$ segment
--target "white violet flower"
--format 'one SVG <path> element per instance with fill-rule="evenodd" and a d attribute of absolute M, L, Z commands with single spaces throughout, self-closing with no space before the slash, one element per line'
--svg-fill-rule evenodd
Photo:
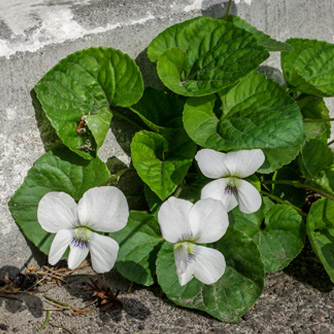
<path fill-rule="evenodd" d="M 241 212 L 246 213 L 256 212 L 260 207 L 262 203 L 262 199 L 260 194 L 256 188 L 248 182 L 242 179 L 255 173 L 262 165 L 265 159 L 264 153 L 260 149 L 246 150 L 242 150 L 234 152 L 225 153 L 219 152 L 209 149 L 203 149 L 196 153 L 195 158 L 202 173 L 208 178 L 217 179 L 204 186 L 201 192 L 201 198 L 212 198 L 222 201 L 228 212 L 238 205 Z"/>
<path fill-rule="evenodd" d="M 214 284 L 224 274 L 226 265 L 224 257 L 222 253 L 215 249 L 197 245 L 196 243 L 211 243 L 220 239 L 225 233 L 228 227 L 228 216 L 224 205 L 219 201 L 211 199 L 206 199 L 200 200 L 194 204 L 187 200 L 171 197 L 161 205 L 158 215 L 158 219 L 162 235 L 165 240 L 174 244 L 174 256 L 179 282 L 182 287 L 186 284 L 195 276 L 200 281 L 205 284 Z"/>
<path fill-rule="evenodd" d="M 87 256 L 90 250 L 92 266 L 97 273 L 103 273 L 111 270 L 115 263 L 118 254 L 119 246 L 117 242 L 111 238 L 94 232 L 94 231 L 107 232 L 115 232 L 125 227 L 129 214 L 129 210 L 126 198 L 122 192 L 115 187 L 108 186 L 92 188 L 85 192 L 83 196 L 77 204 L 71 196 L 63 192 L 49 192 L 39 202 L 37 215 L 39 223 L 43 229 L 50 233 L 56 233 L 49 252 L 49 263 L 52 265 L 56 264 L 61 258 L 68 246 L 70 246 L 70 252 L 68 258 L 68 267 L 71 269 L 77 268 Z"/>

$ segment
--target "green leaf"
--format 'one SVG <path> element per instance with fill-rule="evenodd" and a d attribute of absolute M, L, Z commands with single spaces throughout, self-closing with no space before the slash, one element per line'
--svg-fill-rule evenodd
<path fill-rule="evenodd" d="M 217 150 L 229 150 L 252 149 L 256 148 L 265 149 L 288 148 L 299 146 L 303 139 L 303 129 L 302 118 L 298 106 L 280 85 L 254 70 L 241 80 L 222 97 L 222 104 L 223 115 L 219 120 L 213 111 L 215 100 L 214 96 L 198 98 L 189 98 L 185 105 L 183 119 L 185 129 L 192 140 L 200 146 Z"/>
<path fill-rule="evenodd" d="M 206 17 L 198 17 L 170 27 L 156 37 L 148 47 L 148 55 L 151 61 L 157 61 L 157 68 L 160 79 L 171 90 L 181 95 L 188 96 L 203 96 L 211 94 L 231 85 L 261 64 L 269 55 L 265 49 L 258 45 L 253 35 L 224 20 L 217 20 Z"/>
<path fill-rule="evenodd" d="M 184 102 L 178 96 L 165 92 L 154 89 L 150 87 L 146 87 L 143 95 L 141 99 L 137 104 L 133 105 L 130 109 L 139 116 L 150 129 L 161 134 L 167 134 L 171 132 L 171 128 L 173 129 L 182 127 L 182 114 Z"/>
<path fill-rule="evenodd" d="M 152 216 L 147 213 L 138 211 L 131 211 L 128 222 L 125 228 L 117 232 L 108 234 L 119 243 L 120 248 L 116 264 L 116 268 L 122 276 L 133 282 L 147 286 L 152 285 L 154 281 L 155 270 L 152 269 L 155 265 L 156 254 L 159 247 L 157 246 L 165 240 L 161 236 L 158 223 Z"/>
<path fill-rule="evenodd" d="M 150 212 L 155 214 L 160 207 L 163 202 L 145 183 L 144 188 L 144 193 L 147 204 Z"/>
<path fill-rule="evenodd" d="M 229 15 L 227 19 L 227 20 L 231 22 L 236 26 L 249 32 L 253 34 L 253 35 L 257 40 L 258 45 L 262 46 L 268 50 L 269 51 L 292 51 L 293 49 L 289 44 L 278 41 L 273 39 L 268 35 L 258 30 L 254 27 L 244 20 L 237 16 Z"/>
<path fill-rule="evenodd" d="M 168 298 L 178 305 L 203 311 L 222 321 L 232 322 L 236 322 L 240 321 L 240 317 L 253 305 L 260 296 L 262 292 L 264 284 L 264 272 L 260 254 L 254 242 L 244 234 L 230 227 L 227 233 L 217 244 L 217 249 L 223 253 L 227 264 L 225 274 L 214 284 L 210 285 L 206 285 L 194 278 L 189 283 L 184 286 L 180 286 L 176 272 L 173 251 L 173 245 L 165 242 L 159 251 L 156 265 L 158 282 Z"/>
<path fill-rule="evenodd" d="M 273 206 L 270 202 L 264 202 L 261 208 L 258 212 L 251 214 L 247 214 L 241 213 L 237 207 L 229 213 L 229 217 L 230 225 L 248 235 L 258 246 L 264 263 L 265 272 L 274 272 L 282 269 L 288 265 L 300 252 L 304 246 L 305 238 L 305 226 L 301 218 L 294 209 L 287 205 L 277 204 Z M 265 207 L 269 205 L 270 209 Z"/>
<path fill-rule="evenodd" d="M 334 202 L 330 200 L 324 198 L 313 203 L 307 218 L 307 234 L 311 243 L 313 249 L 315 253 L 320 260 L 324 267 L 332 282 L 334 283 Z"/>
<path fill-rule="evenodd" d="M 299 106 L 304 119 L 312 120 L 313 119 L 326 119 L 330 118 L 329 111 L 323 99 L 318 97 L 312 96 L 307 96 L 303 98 L 296 101 Z M 331 134 L 331 129 L 330 122 L 316 122 L 310 123 L 308 122 L 304 123 L 304 135 L 306 138 L 306 140 L 318 138 L 327 141 Z"/>
<path fill-rule="evenodd" d="M 162 200 L 166 199 L 169 195 L 173 193 L 186 175 L 188 170 L 192 163 L 196 150 L 196 146 L 182 131 L 174 131 L 173 135 L 168 140 L 159 134 L 143 130 L 136 133 L 131 144 L 131 150 L 132 162 L 140 177 L 151 189 Z"/>
<path fill-rule="evenodd" d="M 263 149 L 266 158 L 264 163 L 258 171 L 259 173 L 268 174 L 273 172 L 277 170 L 283 166 L 288 164 L 294 160 L 298 155 L 302 147 L 302 143 L 298 144 L 298 145 L 285 148 Z"/>
<path fill-rule="evenodd" d="M 308 122 L 304 123 L 304 132 L 306 139 L 306 140 L 313 139 L 319 139 L 326 140 L 327 136 L 327 130 L 326 123 L 324 122 Z"/>
<path fill-rule="evenodd" d="M 317 139 L 313 139 L 306 142 L 299 156 L 298 162 L 301 170 L 306 178 L 312 178 L 317 176 L 321 171 L 329 168 L 333 163 L 333 153 L 329 147 L 328 147 L 327 143 L 322 140 Z"/>
<path fill-rule="evenodd" d="M 111 116 L 112 116 L 110 112 L 107 108 L 101 108 L 96 114 L 92 115 L 88 115 L 85 119 L 87 126 L 92 134 L 94 138 L 96 143 L 97 149 L 103 144 L 107 131 L 108 132 L 110 125 L 111 120 Z"/>
<path fill-rule="evenodd" d="M 143 82 L 141 74 L 135 62 L 127 55 L 116 49 L 100 47 L 87 49 L 76 52 L 64 59 L 47 73 L 34 88 L 41 105 L 57 134 L 66 146 L 79 155 L 87 159 L 94 157 L 97 151 L 102 144 L 109 128 L 111 119 L 110 106 L 130 107 L 139 100 L 143 92 Z M 85 122 L 80 131 L 75 131 L 81 121 Z"/>
<path fill-rule="evenodd" d="M 53 191 L 61 191 L 69 194 L 77 201 L 81 198 L 85 191 L 95 186 L 99 186 L 109 178 L 110 174 L 105 164 L 98 158 L 93 159 L 89 161 L 81 158 L 72 152 L 64 148 L 59 150 L 51 151 L 45 154 L 37 160 L 29 171 L 23 183 L 10 200 L 9 205 L 10 210 L 16 222 L 19 226 L 25 236 L 37 247 L 44 253 L 48 254 L 50 246 L 54 236 L 43 230 L 37 220 L 37 209 L 40 199 L 47 193 Z"/>
<path fill-rule="evenodd" d="M 290 39 L 286 42 L 291 45 L 294 50 L 290 52 L 282 52 L 281 61 L 284 75 L 288 84 L 300 91 L 314 96 L 325 97 L 334 96 L 334 67 L 333 63 L 334 55 L 334 45 L 323 41 L 304 39 Z"/>
<path fill-rule="evenodd" d="M 319 173 L 316 177 L 307 181 L 307 184 L 309 184 L 314 187 L 319 188 L 328 193 L 331 195 L 334 195 L 334 167 L 329 168 L 331 169 L 324 170 Z"/>
<path fill-rule="evenodd" d="M 210 148 L 214 149 L 219 150 L 219 148 L 224 146 L 224 140 L 217 131 L 219 120 L 214 112 L 213 112 L 216 99 L 217 98 L 213 95 L 205 97 L 197 98 L 189 98 L 186 102 L 184 107 L 183 118 L 184 127 L 187 133 L 192 140 L 199 145 L 206 148 Z"/>

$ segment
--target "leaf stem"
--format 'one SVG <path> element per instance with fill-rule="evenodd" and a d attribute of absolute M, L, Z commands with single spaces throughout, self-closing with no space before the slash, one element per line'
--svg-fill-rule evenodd
<path fill-rule="evenodd" d="M 55 304 L 60 305 L 60 306 L 68 308 L 74 310 L 78 310 L 78 309 L 72 306 L 57 300 L 50 297 L 46 295 L 43 295 L 43 297 L 52 302 Z"/>
<path fill-rule="evenodd" d="M 267 196 L 271 198 L 275 201 L 279 203 L 288 205 L 290 206 L 298 212 L 301 216 L 306 217 L 307 217 L 307 214 L 302 211 L 301 209 L 286 201 L 271 193 L 263 190 L 261 192 L 262 194 Z"/>
<path fill-rule="evenodd" d="M 266 184 L 281 184 L 290 185 L 299 188 L 301 188 L 313 191 L 329 199 L 334 201 L 334 196 L 331 195 L 324 191 L 320 189 L 307 184 L 304 184 L 297 181 L 289 180 L 268 180 L 261 183 Z"/>
<path fill-rule="evenodd" d="M 52 327 L 59 328 L 64 330 L 71 334 L 73 333 L 67 328 L 59 325 L 51 324 Z"/>
<path fill-rule="evenodd" d="M 330 141 L 326 144 L 329 146 L 334 143 L 334 139 Z"/>
<path fill-rule="evenodd" d="M 116 173 L 111 175 L 111 177 L 100 185 L 100 186 L 104 186 L 108 185 L 108 184 L 113 182 L 118 183 L 120 178 L 128 171 L 129 171 L 129 168 L 125 168 Z"/>
<path fill-rule="evenodd" d="M 334 121 L 334 118 L 324 118 L 322 119 L 304 119 L 303 122 L 306 123 L 312 123 L 323 122 L 327 122 Z"/>
<path fill-rule="evenodd" d="M 49 321 L 50 317 L 50 311 L 48 311 L 50 310 L 46 311 L 46 318 L 44 322 L 40 328 L 38 330 L 39 332 L 43 330 L 45 328 Z"/>
<path fill-rule="evenodd" d="M 227 20 L 229 13 L 232 3 L 232 0 L 229 0 L 228 6 L 226 12 L 224 16 L 224 20 Z"/>

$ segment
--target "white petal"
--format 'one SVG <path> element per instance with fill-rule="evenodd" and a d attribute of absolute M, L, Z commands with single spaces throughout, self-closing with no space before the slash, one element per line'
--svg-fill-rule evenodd
<path fill-rule="evenodd" d="M 116 261 L 118 253 L 119 247 L 117 242 L 111 238 L 107 236 L 103 236 L 96 233 L 92 233 L 89 243 L 90 247 L 91 259 L 93 269 L 98 273 L 102 273 L 110 271 L 114 265 Z"/>
<path fill-rule="evenodd" d="M 198 151 L 195 158 L 201 171 L 206 177 L 216 179 L 230 175 L 230 172 L 226 166 L 224 161 L 225 161 L 226 154 L 224 153 L 215 151 L 211 149 L 203 149 Z"/>
<path fill-rule="evenodd" d="M 171 197 L 162 204 L 158 214 L 158 219 L 161 232 L 164 239 L 169 242 L 174 243 L 192 237 L 191 231 L 189 223 L 189 214 L 190 210 L 193 205 L 190 201 L 185 200 L 173 197 Z"/>
<path fill-rule="evenodd" d="M 189 262 L 186 271 L 182 274 L 178 275 L 179 282 L 181 286 L 187 285 L 186 284 L 190 281 L 191 281 L 194 276 L 195 268 L 195 262 L 191 262 L 190 264 Z"/>
<path fill-rule="evenodd" d="M 68 265 L 69 269 L 74 269 L 78 267 L 87 256 L 89 252 L 89 250 L 88 245 L 84 244 L 78 245 L 72 241 L 70 244 L 70 251 L 68 259 Z"/>
<path fill-rule="evenodd" d="M 176 267 L 176 273 L 177 273 L 180 285 L 183 286 L 186 284 L 193 278 L 195 270 L 195 262 L 188 255 L 187 243 L 183 243 L 185 244 L 179 244 L 174 246 L 174 256 Z"/>
<path fill-rule="evenodd" d="M 248 182 L 244 180 L 240 180 L 239 179 L 237 188 L 238 194 L 238 198 L 239 208 L 241 212 L 246 213 L 252 213 L 257 211 L 261 206 L 262 202 L 262 198 L 260 194 L 256 188 L 251 184 Z"/>
<path fill-rule="evenodd" d="M 225 259 L 222 253 L 217 250 L 211 248 L 200 246 L 196 246 L 196 255 L 194 259 L 195 265 L 195 269 L 194 276 L 200 281 L 205 284 L 212 284 L 218 281 L 225 272 L 226 264 Z"/>
<path fill-rule="evenodd" d="M 207 243 L 214 242 L 220 239 L 225 233 L 228 227 L 228 217 L 226 209 L 222 202 L 214 199 L 209 198 L 207 199 L 203 199 L 196 202 L 191 209 L 189 219 L 191 228 L 195 241 L 199 243 Z"/>
<path fill-rule="evenodd" d="M 235 193 L 231 192 L 232 191 L 227 191 L 226 187 L 228 183 L 229 179 L 230 178 L 223 178 L 221 179 L 215 180 L 209 183 L 202 188 L 201 195 L 201 199 L 210 198 L 211 198 L 222 201 L 227 211 L 228 212 L 238 205 L 237 199 L 236 198 Z"/>
<path fill-rule="evenodd" d="M 51 245 L 48 258 L 48 262 L 52 265 L 54 265 L 59 261 L 69 245 L 73 237 L 73 230 L 63 229 L 58 231 Z"/>
<path fill-rule="evenodd" d="M 261 149 L 255 149 L 253 150 L 242 150 L 234 152 L 230 152 L 226 154 L 224 162 L 226 167 L 230 172 L 232 176 L 236 176 L 240 178 L 244 178 L 249 176 L 255 173 L 262 165 L 264 163 L 265 157 Z"/>
<path fill-rule="evenodd" d="M 52 233 L 56 233 L 61 229 L 70 229 L 77 225 L 78 225 L 77 209 L 77 205 L 74 200 L 71 196 L 63 192 L 50 192 L 43 196 L 38 205 L 37 213 L 37 217 L 40 224 L 42 228 L 48 232 Z"/>
<path fill-rule="evenodd" d="M 179 245 L 174 245 L 174 257 L 176 268 L 177 274 L 180 275 L 184 274 L 187 268 L 188 262 L 188 253 L 186 245 L 182 244 L 177 244 Z"/>
<path fill-rule="evenodd" d="M 107 186 L 105 187 L 94 187 L 85 192 L 85 193 L 78 203 L 78 213 L 81 225 L 87 225 L 96 231 L 107 232 L 114 232 L 123 228 L 127 222 L 129 214 L 129 210 L 126 198 L 121 190 L 120 190 L 115 187 Z"/>

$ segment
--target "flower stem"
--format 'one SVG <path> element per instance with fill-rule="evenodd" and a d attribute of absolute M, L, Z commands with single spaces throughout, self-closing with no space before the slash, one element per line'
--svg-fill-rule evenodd
<path fill-rule="evenodd" d="M 334 143 L 334 139 L 330 141 L 326 144 L 329 146 Z"/>
<path fill-rule="evenodd" d="M 334 201 L 334 196 L 331 195 L 324 191 L 320 189 L 307 184 L 304 184 L 297 181 L 289 180 L 268 180 L 261 183 L 266 184 L 283 184 L 305 189 L 313 191 L 329 199 Z"/>
<path fill-rule="evenodd" d="M 183 187 L 185 184 L 185 180 L 183 179 L 181 183 L 180 183 L 173 196 L 177 198 L 179 197 L 183 189 Z"/>
<path fill-rule="evenodd" d="M 334 121 L 334 118 L 324 118 L 322 119 L 304 119 L 303 122 L 306 123 L 310 123 L 323 122 L 327 122 Z"/>
<path fill-rule="evenodd" d="M 282 204 L 285 204 L 290 206 L 298 212 L 301 216 L 306 217 L 307 217 L 307 214 L 305 213 L 299 208 L 284 200 L 275 195 L 272 194 L 272 193 L 262 190 L 261 193 L 269 197 L 275 201 Z"/>
<path fill-rule="evenodd" d="M 131 281 L 130 282 L 127 292 L 130 293 L 133 287 L 134 283 L 135 282 Z"/>
<path fill-rule="evenodd" d="M 224 20 L 227 20 L 229 13 L 232 3 L 232 0 L 229 0 L 228 6 L 226 12 L 224 16 Z"/>

